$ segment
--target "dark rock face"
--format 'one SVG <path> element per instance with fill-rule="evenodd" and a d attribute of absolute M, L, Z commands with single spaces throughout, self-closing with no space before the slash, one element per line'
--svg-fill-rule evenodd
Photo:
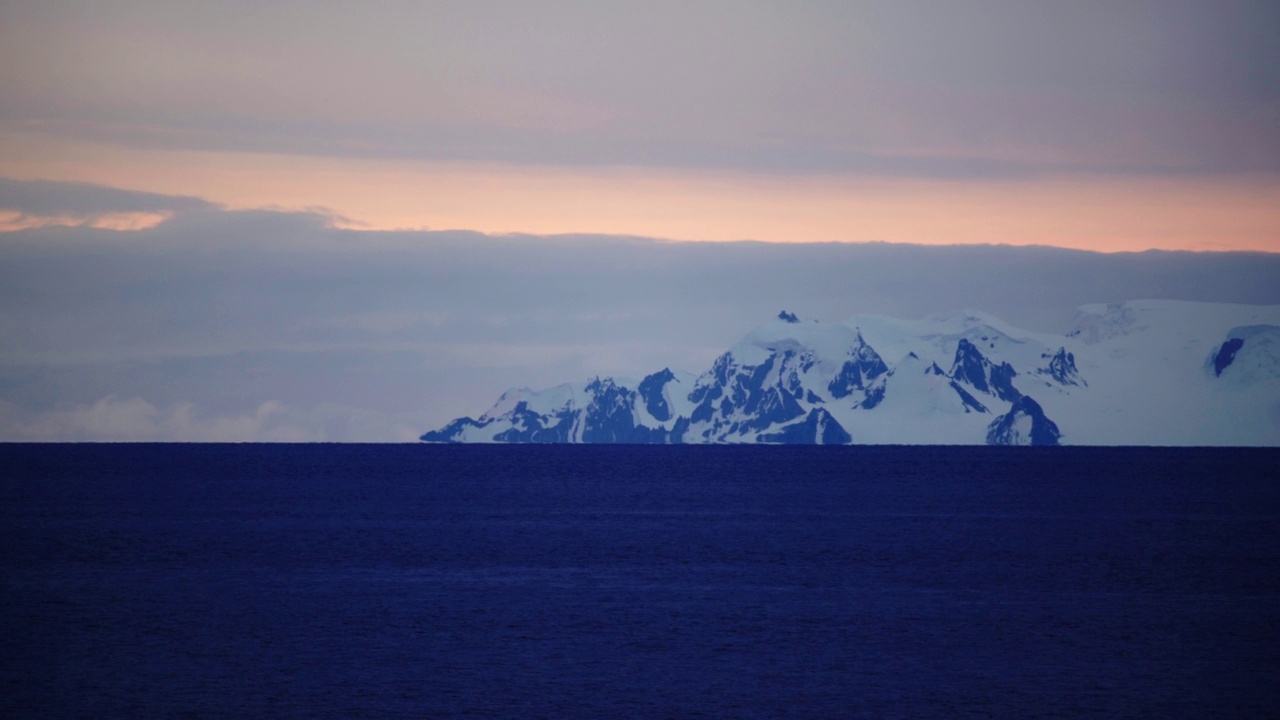
<path fill-rule="evenodd" d="M 1087 384 L 1079 374 L 1074 359 L 1074 354 L 1066 351 L 1065 347 L 1061 347 L 1053 356 L 1045 355 L 1041 357 L 1048 360 L 1046 367 L 1037 370 L 1036 374 L 1047 375 L 1061 385 L 1087 386 Z"/>
<path fill-rule="evenodd" d="M 585 443 L 617 443 L 644 444 L 673 442 L 672 433 L 660 428 L 648 428 L 636 423 L 635 407 L 640 398 L 638 393 L 617 384 L 610 378 L 595 378 L 584 388 L 592 398 L 585 409 L 574 409 L 569 407 L 544 415 L 530 409 L 527 401 L 521 401 L 499 418 L 487 418 L 480 422 L 467 418 L 460 418 L 440 429 L 421 436 L 421 440 L 431 442 L 460 442 L 467 428 L 483 428 L 497 421 L 508 422 L 510 427 L 492 436 L 495 442 L 510 443 L 564 443 L 578 441 Z M 581 428 L 580 436 L 574 437 L 574 428 Z"/>
<path fill-rule="evenodd" d="M 845 362 L 838 374 L 828 385 L 828 389 L 833 397 L 838 399 L 846 397 L 856 390 L 864 389 L 862 372 L 858 364 L 851 360 Z"/>
<path fill-rule="evenodd" d="M 793 395 L 781 388 L 775 387 L 752 393 L 751 399 L 743 410 L 749 416 L 740 426 L 745 430 L 761 430 L 778 423 L 784 423 L 804 415 L 804 411 Z"/>
<path fill-rule="evenodd" d="M 773 433 L 760 434 L 757 438 L 759 442 L 786 444 L 847 444 L 853 441 L 850 435 L 824 408 L 813 408 L 802 421 L 788 425 Z"/>
<path fill-rule="evenodd" d="M 1214 366 L 1215 376 L 1220 377 L 1223 371 L 1231 365 L 1240 349 L 1243 347 L 1244 340 L 1239 338 L 1231 338 L 1223 343 L 1214 359 Z"/>
<path fill-rule="evenodd" d="M 977 390 L 986 393 L 991 392 L 987 379 L 987 369 L 991 365 L 974 344 L 968 340 L 962 338 L 959 342 L 952 367 L 949 376 L 957 381 L 965 383 Z"/>
<path fill-rule="evenodd" d="M 952 389 L 958 394 L 965 408 L 966 413 L 972 412 L 987 413 L 988 409 L 953 379 L 949 384 Z"/>
<path fill-rule="evenodd" d="M 1022 395 L 1012 384 L 1012 379 L 1018 375 L 1016 371 L 1007 361 L 998 366 L 993 365 L 972 342 L 962 338 L 958 345 L 951 371 L 948 375 L 956 382 L 966 384 L 976 391 L 994 396 L 1007 402 L 1014 402 Z"/>
<path fill-rule="evenodd" d="M 709 379 L 705 382 L 701 379 L 690 394 L 689 400 L 697 405 L 691 418 L 693 422 L 710 419 L 713 409 L 712 404 L 724 394 L 724 388 L 729 385 L 729 376 L 730 368 L 733 363 L 733 354 L 725 353 L 717 358 L 709 372 Z"/>
<path fill-rule="evenodd" d="M 990 384 L 997 397 L 1007 402 L 1014 402 L 1023 395 L 1012 385 L 1012 380 L 1017 374 L 1016 370 L 1006 361 L 997 367 L 993 366 L 990 373 L 991 380 Z"/>
<path fill-rule="evenodd" d="M 665 432 L 636 425 L 634 407 L 637 394 L 618 385 L 611 379 L 596 379 L 587 385 L 586 390 L 592 397 L 582 419 L 583 424 L 582 443 L 664 443 Z"/>
<path fill-rule="evenodd" d="M 1009 412 L 995 419 L 988 428 L 987 443 L 994 445 L 1017 445 L 1050 446 L 1058 445 L 1061 434 L 1055 423 L 1046 417 L 1040 405 L 1029 396 L 1024 395 L 1014 402 Z"/>
<path fill-rule="evenodd" d="M 799 318 L 793 313 L 784 310 L 779 313 L 778 318 L 779 319 L 792 324 L 796 324 L 800 322 Z"/>
<path fill-rule="evenodd" d="M 885 396 L 885 385 L 882 382 L 868 389 L 864 400 L 857 405 L 859 409 L 870 410 L 875 408 L 882 402 Z"/>
<path fill-rule="evenodd" d="M 452 443 L 460 441 L 461 434 L 466 427 L 483 428 L 493 421 L 478 422 L 469 417 L 463 417 L 454 420 L 442 428 L 428 432 L 419 437 L 421 441 L 429 442 Z"/>
<path fill-rule="evenodd" d="M 789 350 L 775 353 L 758 366 L 739 366 L 729 352 L 718 359 L 710 372 L 692 392 L 689 399 L 698 404 L 690 416 L 691 424 L 711 422 L 711 427 L 703 431 L 706 438 L 726 431 L 731 434 L 744 435 L 763 430 L 774 424 L 785 423 L 803 416 L 805 412 L 800 402 L 804 392 L 799 375 L 808 359 Z"/>
<path fill-rule="evenodd" d="M 568 432 L 572 425 L 572 414 L 567 412 L 545 419 L 528 408 L 527 402 L 521 401 L 508 415 L 512 422 L 512 427 L 494 436 L 494 439 L 500 442 L 525 443 L 556 443 L 568 441 Z"/>
<path fill-rule="evenodd" d="M 650 375 L 643 379 L 637 387 L 637 391 L 644 404 L 645 409 L 658 421 L 665 422 L 673 416 L 664 395 L 664 387 L 674 379 L 674 375 L 668 367 L 663 370 Z"/>
<path fill-rule="evenodd" d="M 843 398 L 849 396 L 856 390 L 867 390 L 871 382 L 888 372 L 888 368 L 879 354 L 863 340 L 859 333 L 855 346 L 851 349 L 849 358 L 829 384 L 828 389 L 834 398 Z"/>

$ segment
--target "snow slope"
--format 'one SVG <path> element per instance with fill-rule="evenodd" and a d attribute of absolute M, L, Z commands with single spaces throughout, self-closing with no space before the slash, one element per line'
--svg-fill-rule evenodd
<path fill-rule="evenodd" d="M 1147 300 L 1080 307 L 1072 327 L 1063 335 L 1030 333 L 976 310 L 966 310 L 912 321 L 862 314 L 841 322 L 821 323 L 784 312 L 751 331 L 698 376 L 664 370 L 637 381 L 606 378 L 539 391 L 512 388 L 478 419 L 461 418 L 422 437 L 431 442 L 873 443 L 886 444 L 1280 445 L 1280 306 L 1250 306 Z"/>

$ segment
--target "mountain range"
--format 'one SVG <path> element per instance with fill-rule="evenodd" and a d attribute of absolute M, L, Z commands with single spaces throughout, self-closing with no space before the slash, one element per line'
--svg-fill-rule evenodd
<path fill-rule="evenodd" d="M 912 320 L 860 314 L 841 322 L 818 322 L 785 311 L 751 331 L 699 375 L 664 369 L 636 381 L 605 376 L 543 390 L 512 388 L 479 418 L 461 417 L 421 437 L 430 442 L 568 443 L 983 444 L 1014 445 L 1280 445 L 1280 307 L 1146 300 L 1078 307 L 1072 326 L 1062 336 L 1025 331 L 979 311 L 969 310 Z"/>

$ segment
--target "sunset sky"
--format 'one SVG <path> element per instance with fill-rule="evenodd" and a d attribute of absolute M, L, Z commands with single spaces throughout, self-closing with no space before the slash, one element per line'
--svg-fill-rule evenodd
<path fill-rule="evenodd" d="M 1147 1 L 642 2 L 217 2 L 128 0 L 19 2 L 0 5 L 0 177 L 57 180 L 200 198 L 230 208 L 322 209 L 336 227 L 476 230 L 491 233 L 606 233 L 688 240 L 844 241 L 1040 244 L 1101 251 L 1165 249 L 1280 251 L 1280 7 L 1270 2 L 1158 0 Z M 156 215 L 42 216 L 0 207 L 0 229 L 83 221 L 114 227 L 142 227 L 160 220 Z"/>
<path fill-rule="evenodd" d="M 1065 333 L 1078 305 L 1145 298 L 1280 305 L 1280 6 L 1269 0 L 920 0 L 776 2 L 540 2 L 13 0 L 0 3 L 0 440 L 410 440 L 458 415 L 481 413 L 508 386 L 544 387 L 605 374 L 637 378 L 666 366 L 698 373 L 753 327 L 783 310 L 826 321 L 868 312 L 912 319 L 974 307 L 1034 332 Z"/>

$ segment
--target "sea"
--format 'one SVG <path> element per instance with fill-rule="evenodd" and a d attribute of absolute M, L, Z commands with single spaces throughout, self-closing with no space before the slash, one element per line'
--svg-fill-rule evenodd
<path fill-rule="evenodd" d="M 285 445 L 0 445 L 0 717 L 11 718 L 1247 718 L 1280 717 L 1280 450 L 1263 449 L 896 447 Z"/>

